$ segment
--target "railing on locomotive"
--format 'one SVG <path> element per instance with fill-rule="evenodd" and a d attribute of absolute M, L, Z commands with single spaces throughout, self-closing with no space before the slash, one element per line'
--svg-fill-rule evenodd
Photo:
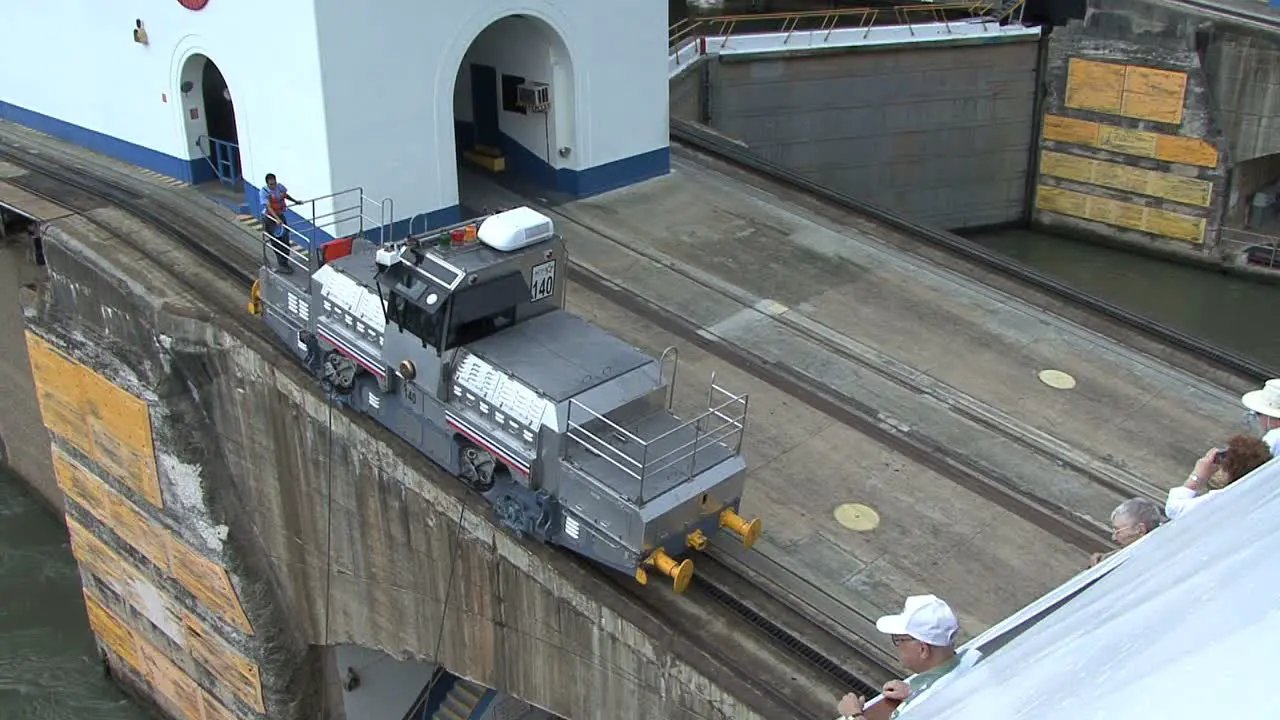
<path fill-rule="evenodd" d="M 678 487 L 678 483 L 652 496 L 645 496 L 645 482 L 648 477 L 688 460 L 689 469 L 682 479 L 692 478 L 695 473 L 698 452 L 716 444 L 732 449 L 733 454 L 740 453 L 748 407 L 748 394 L 735 395 L 716 384 L 713 372 L 708 391 L 707 410 L 695 417 L 654 437 L 643 439 L 574 399 L 570 399 L 570 413 L 566 435 L 589 452 L 603 459 L 638 482 L 639 489 L 632 501 L 642 504 L 653 501 Z M 607 431 L 628 440 L 641 448 L 640 457 L 616 448 L 573 419 L 575 408 L 588 415 L 587 423 L 599 421 Z M 691 428 L 694 432 L 694 438 L 654 458 L 649 458 L 650 446 Z M 736 415 L 731 410 L 736 406 L 742 409 Z M 722 396 L 726 398 L 721 402 L 715 402 Z M 717 419 L 720 424 L 711 426 Z"/>
<path fill-rule="evenodd" d="M 309 273 L 318 269 L 315 250 L 327 241 L 346 235 L 352 235 L 363 238 L 370 229 L 378 228 L 379 233 L 394 226 L 394 207 L 392 198 L 385 198 L 380 202 L 368 198 L 360 186 L 311 198 L 292 205 L 290 210 L 301 218 L 306 227 L 299 227 L 295 224 L 280 223 L 291 241 L 285 258 L 289 263 Z M 260 234 L 264 265 L 272 266 L 277 252 L 272 236 L 264 229 Z M 307 239 L 306 248 L 294 238 Z M 299 212 L 306 207 L 310 212 Z M 372 216 L 376 208 L 377 219 Z"/>

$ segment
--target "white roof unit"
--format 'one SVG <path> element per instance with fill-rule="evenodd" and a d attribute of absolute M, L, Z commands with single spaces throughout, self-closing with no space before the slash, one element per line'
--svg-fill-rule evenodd
<path fill-rule="evenodd" d="M 544 215 L 528 207 L 520 207 L 493 215 L 482 221 L 478 229 L 478 239 L 492 249 L 504 252 L 511 252 L 551 238 L 555 234 L 552 220 Z"/>

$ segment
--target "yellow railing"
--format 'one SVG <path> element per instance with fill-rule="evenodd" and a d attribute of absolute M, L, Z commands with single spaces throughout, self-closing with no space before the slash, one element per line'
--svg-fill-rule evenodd
<path fill-rule="evenodd" d="M 727 38 L 735 34 L 785 33 L 784 45 L 795 32 L 824 32 L 824 42 L 832 31 L 839 29 L 870 29 L 876 25 L 892 24 L 908 26 L 919 23 L 945 23 L 956 19 L 984 17 L 1000 22 L 1019 13 L 1024 0 L 1007 3 L 996 0 L 974 2 L 956 2 L 873 8 L 851 8 L 797 12 L 726 15 L 697 19 L 684 19 L 672 26 L 669 32 L 669 49 L 674 51 L 699 38 L 706 37 Z"/>

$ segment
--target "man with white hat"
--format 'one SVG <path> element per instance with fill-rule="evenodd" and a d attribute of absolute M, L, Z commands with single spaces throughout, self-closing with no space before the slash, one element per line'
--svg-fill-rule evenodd
<path fill-rule="evenodd" d="M 1247 419 L 1254 431 L 1260 433 L 1264 442 L 1270 447 L 1273 456 L 1280 456 L 1280 379 L 1272 379 L 1267 381 L 1262 389 L 1249 392 L 1242 396 L 1241 402 L 1249 411 Z"/>
<path fill-rule="evenodd" d="M 884 685 L 882 691 L 884 698 L 896 707 L 889 717 L 896 718 L 902 708 L 919 697 L 938 680 L 957 667 L 960 661 L 954 646 L 959 623 L 948 604 L 932 594 L 907 597 L 901 614 L 881 617 L 876 624 L 878 630 L 889 635 L 898 653 L 901 664 L 914 674 L 909 683 L 901 680 L 891 680 Z M 843 720 L 864 720 L 867 716 L 863 714 L 865 699 L 851 693 L 841 700 L 837 709 Z"/>

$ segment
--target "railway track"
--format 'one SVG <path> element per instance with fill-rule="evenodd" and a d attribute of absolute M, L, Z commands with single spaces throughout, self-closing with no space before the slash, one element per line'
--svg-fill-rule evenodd
<path fill-rule="evenodd" d="M 792 595 L 762 587 L 760 578 L 748 577 L 712 552 L 698 558 L 695 580 L 682 602 L 721 611 L 709 628 L 722 630 L 721 639 L 707 638 L 705 651 L 736 670 L 739 677 L 761 680 L 751 686 L 794 717 L 824 716 L 830 709 L 830 697 L 853 690 L 869 697 L 878 694 L 881 683 L 896 674 L 888 657 L 871 643 L 859 640 L 855 633 L 833 627 L 829 617 L 815 619 L 785 600 Z M 46 201 L 65 207 L 108 237 L 136 248 L 135 241 L 90 214 L 102 204 L 85 202 L 86 196 L 120 208 L 153 227 L 247 290 L 255 277 L 258 261 L 244 247 L 220 248 L 210 245 L 207 238 L 216 237 L 218 219 L 187 211 L 181 204 L 165 204 L 162 188 L 155 192 L 138 187 L 146 181 L 111 176 L 108 171 L 77 161 L 72 155 L 50 151 L 35 154 L 9 142 L 0 142 L 0 157 L 28 172 L 4 181 Z M 663 583 L 650 588 L 636 586 L 630 579 L 606 574 L 610 581 L 691 638 L 708 629 L 705 616 L 673 617 L 670 590 Z M 761 677 L 761 665 L 768 660 L 752 650 L 760 644 L 783 652 L 788 660 L 777 665 L 778 678 Z M 237 319 L 244 315 L 243 304 L 222 303 L 217 309 Z M 241 321 L 240 326 L 264 340 L 273 341 L 264 327 Z M 168 275 L 194 292 L 201 291 L 197 284 L 173 271 Z M 585 560 L 566 554 L 590 568 Z"/>
<path fill-rule="evenodd" d="M 1046 503 L 1019 491 L 1017 482 L 998 468 L 989 467 L 950 446 L 919 434 L 905 433 L 885 421 L 879 411 L 856 398 L 825 387 L 794 370 L 771 361 L 745 347 L 706 336 L 698 325 L 629 291 L 579 265 L 571 264 L 570 277 L 578 284 L 759 379 L 782 390 L 921 465 L 991 501 L 1090 553 L 1113 549 L 1107 529 L 1064 508 Z M 1114 495 L 1117 504 L 1135 493 L 1159 498 L 1159 490 L 1134 475 L 1054 451 L 1052 437 L 1037 443 L 1029 442 L 1027 434 L 1014 432 L 984 414 L 952 404 L 952 408 L 1003 436 L 1074 469 Z M 914 393 L 931 394 L 921 385 L 918 374 L 885 372 L 884 367 L 854 353 L 807 327 L 779 315 L 770 318 L 848 362 L 882 375 Z M 635 249 L 617 239 L 607 229 L 584 224 L 549 207 L 540 208 L 561 223 L 577 225 L 634 253 Z M 750 310 L 753 306 L 674 267 L 664 267 Z"/>
<path fill-rule="evenodd" d="M 1280 375 L 1280 370 L 1209 344 L 1197 338 L 1119 307 L 987 249 L 958 235 L 916 222 L 891 210 L 864 202 L 816 183 L 794 172 L 753 156 L 743 146 L 702 126 L 679 119 L 671 119 L 671 140 L 712 156 L 738 168 L 763 176 L 788 188 L 858 214 L 1018 281 L 1075 305 L 1116 321 L 1136 332 L 1186 352 L 1230 372 L 1259 383 Z"/>

